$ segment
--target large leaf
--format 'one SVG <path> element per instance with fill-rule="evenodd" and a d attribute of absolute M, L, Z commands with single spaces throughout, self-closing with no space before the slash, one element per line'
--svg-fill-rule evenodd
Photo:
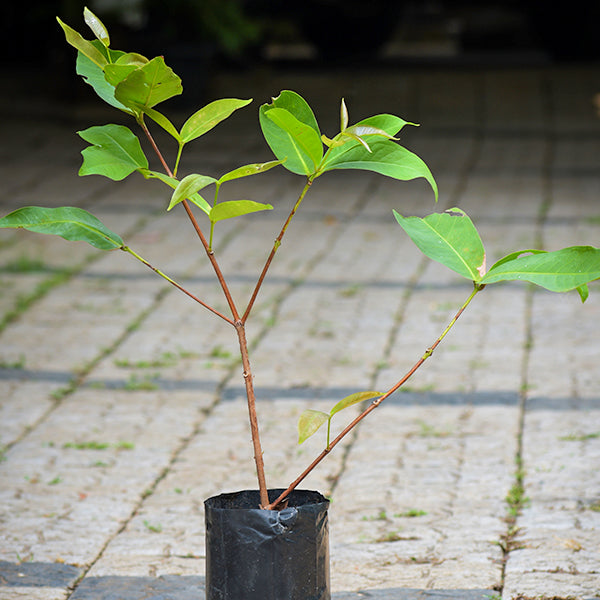
<path fill-rule="evenodd" d="M 110 105 L 121 110 L 131 114 L 132 110 L 117 100 L 114 95 L 115 91 L 115 87 L 108 82 L 105 77 L 104 70 L 79 51 L 77 58 L 76 65 L 76 73 L 81 76 L 87 84 L 91 86 L 100 98 Z M 107 51 L 112 61 L 118 60 L 118 57 L 124 54 L 123 52 L 108 49 Z M 100 46 L 100 42 L 95 41 L 91 43 Z"/>
<path fill-rule="evenodd" d="M 323 171 L 338 169 L 359 169 L 372 171 L 395 179 L 404 181 L 424 177 L 431 185 L 437 201 L 438 192 L 435 180 L 429 169 L 422 159 L 402 146 L 390 140 L 382 139 L 377 136 L 365 136 L 364 140 L 370 143 L 369 137 L 372 141 L 369 151 L 360 144 L 351 142 L 347 145 L 353 144 L 348 150 L 344 150 L 345 145 L 338 148 L 333 148 L 333 152 L 339 150 L 341 154 L 335 154 L 333 161 L 328 158 L 324 166 Z"/>
<path fill-rule="evenodd" d="M 227 98 L 214 101 L 199 110 L 186 120 L 180 131 L 181 140 L 186 143 L 203 135 L 227 118 L 236 110 L 245 106 L 253 101 L 250 99 L 246 100 L 231 98 Z"/>
<path fill-rule="evenodd" d="M 476 282 L 480 281 L 485 272 L 485 253 L 482 241 L 470 218 L 461 209 L 453 208 L 443 213 L 434 213 L 423 218 L 417 217 L 403 217 L 394 210 L 394 214 L 398 222 L 421 251 L 430 258 L 448 267 L 463 276 Z"/>
<path fill-rule="evenodd" d="M 323 156 L 323 146 L 318 125 L 311 108 L 301 96 L 291 91 L 282 91 L 278 97 L 273 99 L 272 103 L 262 105 L 259 112 L 260 125 L 267 144 L 279 160 L 285 160 L 284 167 L 295 174 L 308 175 L 314 173 Z"/>
<path fill-rule="evenodd" d="M 272 210 L 273 206 L 269 204 L 264 204 L 248 200 L 240 200 L 236 201 L 228 201 L 219 203 L 212 208 L 209 215 L 210 220 L 214 223 L 226 219 L 266 210 Z"/>
<path fill-rule="evenodd" d="M 117 249 L 123 246 L 124 242 L 118 235 L 107 228 L 95 217 L 85 210 L 75 207 L 44 208 L 32 206 L 18 209 L 0 219 L 0 228 L 20 228 L 35 232 L 56 235 L 70 241 L 83 241 L 101 250 L 110 250 Z"/>
<path fill-rule="evenodd" d="M 216 182 L 216 181 L 213 177 L 197 174 L 190 174 L 182 179 L 178 184 L 173 193 L 167 210 L 171 210 L 175 206 L 184 200 L 193 198 L 202 189 Z M 211 209 L 209 204 L 200 196 L 203 203 L 200 207 L 208 214 L 210 214 Z M 204 204 L 208 209 L 207 211 L 204 207 Z"/>
<path fill-rule="evenodd" d="M 164 101 L 182 93 L 183 89 L 180 78 L 165 63 L 163 57 L 155 57 L 143 66 L 134 70 L 115 87 L 115 98 L 121 103 L 135 110 L 143 110 L 147 108 L 151 108 Z"/>
<path fill-rule="evenodd" d="M 493 265 L 479 283 L 486 284 L 509 280 L 518 280 L 530 282 L 555 292 L 563 292 L 581 288 L 582 299 L 585 299 L 587 288 L 582 287 L 588 283 L 600 278 L 600 249 L 589 246 L 574 246 L 551 252 L 532 251 L 530 250 L 513 253 L 502 259 Z"/>
<path fill-rule="evenodd" d="M 148 168 L 148 162 L 141 148 L 139 140 L 127 127 L 112 124 L 101 126 L 94 126 L 78 133 L 83 139 L 93 145 L 82 151 L 84 161 L 78 174 L 83 175 L 97 174 L 103 175 L 117 181 L 122 180 L 137 169 Z"/>

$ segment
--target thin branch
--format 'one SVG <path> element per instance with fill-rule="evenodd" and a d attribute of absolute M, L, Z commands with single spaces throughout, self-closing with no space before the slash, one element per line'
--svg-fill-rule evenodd
<path fill-rule="evenodd" d="M 470 303 L 474 296 L 486 286 L 475 284 L 474 289 L 467 299 L 459 309 L 454 317 L 436 340 L 425 352 L 413 366 L 401 379 L 382 395 L 372 401 L 370 405 L 349 424 L 343 430 L 315 459 L 302 473 L 298 478 L 293 481 L 285 491 L 281 493 L 279 497 L 265 507 L 272 510 L 282 503 L 285 499 L 314 469 L 331 451 L 334 447 L 368 415 L 374 410 L 387 398 L 399 389 L 422 365 L 431 355 L 447 334 Z"/>
<path fill-rule="evenodd" d="M 292 219 L 309 189 L 312 184 L 313 179 L 309 178 L 302 191 L 299 197 L 287 218 L 278 236 L 275 241 L 272 249 L 268 257 L 255 287 L 244 314 L 241 319 L 244 324 L 247 321 L 271 264 L 274 257 L 281 244 L 284 235 Z"/>

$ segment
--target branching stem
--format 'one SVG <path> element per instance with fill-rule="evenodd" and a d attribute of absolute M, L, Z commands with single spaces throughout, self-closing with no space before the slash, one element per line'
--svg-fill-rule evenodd
<path fill-rule="evenodd" d="M 350 423 L 343 430 L 335 439 L 328 444 L 325 448 L 303 472 L 297 479 L 293 481 L 285 491 L 281 493 L 279 497 L 265 507 L 272 510 L 282 503 L 285 499 L 316 467 L 345 436 L 349 433 L 369 414 L 374 410 L 387 398 L 399 389 L 422 365 L 431 355 L 456 322 L 478 292 L 486 286 L 475 284 L 473 291 L 457 312 L 453 318 L 436 340 L 426 351 L 406 374 L 386 392 L 371 402 L 369 406 Z"/>

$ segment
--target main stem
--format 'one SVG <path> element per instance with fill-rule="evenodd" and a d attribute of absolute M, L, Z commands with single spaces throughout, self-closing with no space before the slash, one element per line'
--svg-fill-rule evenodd
<path fill-rule="evenodd" d="M 399 389 L 423 364 L 431 355 L 456 322 L 478 292 L 486 286 L 475 284 L 474 289 L 467 299 L 444 330 L 435 341 L 425 352 L 407 373 L 395 384 L 382 395 L 378 397 L 360 414 L 348 425 L 342 431 L 317 457 L 302 473 L 297 479 L 293 481 L 285 491 L 281 493 L 279 497 L 265 507 L 269 509 L 274 509 L 283 502 L 288 495 L 302 482 L 331 451 L 334 447 L 368 415 L 374 410 L 387 398 Z"/>

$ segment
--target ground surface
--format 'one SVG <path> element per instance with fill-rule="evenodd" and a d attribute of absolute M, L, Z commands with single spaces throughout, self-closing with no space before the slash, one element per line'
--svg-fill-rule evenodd
<path fill-rule="evenodd" d="M 591 100 L 600 87 L 597 71 L 588 68 L 542 67 L 513 69 L 388 69 L 356 72 L 265 72 L 219 76 L 211 85 L 210 96 L 255 97 L 254 104 L 192 147 L 182 169 L 216 176 L 240 164 L 271 159 L 257 128 L 256 107 L 283 89 L 294 89 L 310 100 L 326 134 L 335 134 L 340 96 L 345 96 L 352 122 L 378 112 L 393 112 L 422 125 L 404 133 L 401 141 L 428 161 L 441 189 L 438 206 L 423 181 L 403 184 L 362 172 L 340 172 L 318 180 L 285 238 L 257 304 L 249 330 L 269 484 L 284 487 L 321 448 L 319 435 L 300 448 L 295 443 L 296 418 L 305 407 L 327 410 L 349 392 L 389 387 L 422 355 L 470 292 L 468 283 L 419 256 L 390 213 L 423 214 L 458 205 L 468 212 L 481 231 L 490 263 L 510 250 L 600 243 L 600 123 Z M 220 492 L 255 487 L 240 368 L 233 331 L 124 253 L 108 253 L 30 233 L 0 232 L 0 445 L 0 599 L 5 600 L 192 599 L 202 596 L 204 566 L 203 499 Z M 465 599 L 537 597 L 600 598 L 600 287 L 595 283 L 584 306 L 576 293 L 560 296 L 513 284 L 485 289 L 408 387 L 376 411 L 304 484 L 331 495 L 330 540 L 334 600 L 445 598 Z M 61 107 L 59 120 L 31 97 L 15 104 L 9 93 L 2 111 L 1 214 L 23 205 L 76 205 L 93 211 L 141 255 L 223 310 L 227 309 L 182 210 L 165 215 L 166 190 L 135 175 L 119 184 L 97 177 L 77 178 L 82 144 L 74 131 L 117 117 L 88 107 Z M 225 222 L 218 229 L 217 250 L 235 296 L 243 304 L 277 232 L 302 187 L 301 179 L 280 170 L 231 186 L 229 194 L 275 205 L 267 217 Z M 519 504 L 519 514 L 511 519 L 507 496 Z"/>

